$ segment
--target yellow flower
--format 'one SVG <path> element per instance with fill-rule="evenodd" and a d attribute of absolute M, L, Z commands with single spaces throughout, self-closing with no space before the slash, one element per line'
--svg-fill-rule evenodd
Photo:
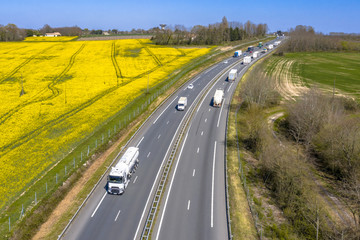
<path fill-rule="evenodd" d="M 147 86 L 148 74 L 150 88 L 166 79 L 168 75 L 197 57 L 209 52 L 210 48 L 188 48 L 180 49 L 168 47 L 156 46 L 149 40 L 83 41 L 66 41 L 67 37 L 47 38 L 58 42 L 42 42 L 41 37 L 34 37 L 22 42 L 0 43 L 0 94 L 1 98 L 0 111 L 0 182 L 7 183 L 0 186 L 0 209 L 5 206 L 12 197 L 18 194 L 49 167 L 53 165 L 85 139 L 100 125 L 137 97 L 143 93 Z M 35 39 L 39 39 L 39 42 L 31 42 Z"/>

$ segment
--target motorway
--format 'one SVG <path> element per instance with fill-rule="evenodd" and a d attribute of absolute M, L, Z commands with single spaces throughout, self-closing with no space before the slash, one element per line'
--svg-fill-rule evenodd
<path fill-rule="evenodd" d="M 194 85 L 194 89 L 189 89 L 185 85 L 170 96 L 151 116 L 133 137 L 127 146 L 138 146 L 140 164 L 124 194 L 120 196 L 106 194 L 105 190 L 106 184 L 106 177 L 104 177 L 64 233 L 61 239 L 140 239 L 156 185 L 159 180 L 163 164 L 169 156 L 171 148 L 179 131 L 179 127 L 186 117 L 190 116 L 190 111 L 194 110 L 187 132 L 180 147 L 178 156 L 173 165 L 173 174 L 168 181 L 167 190 L 163 196 L 162 207 L 155 224 L 152 237 L 158 239 L 228 239 L 228 233 L 226 209 L 224 164 L 227 111 L 231 96 L 240 78 L 233 82 L 226 81 L 228 71 L 232 68 L 236 68 L 243 74 L 247 66 L 241 64 L 241 58 L 230 57 L 226 62 L 217 63 L 187 82 Z M 225 97 L 222 108 L 214 108 L 211 104 L 213 94 L 218 87 L 224 89 Z M 189 105 L 185 111 L 176 111 L 177 100 L 182 96 L 187 96 Z"/>

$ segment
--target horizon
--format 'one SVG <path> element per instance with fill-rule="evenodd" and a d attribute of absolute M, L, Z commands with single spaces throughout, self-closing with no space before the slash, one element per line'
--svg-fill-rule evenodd
<path fill-rule="evenodd" d="M 253 4 L 241 3 L 231 0 L 224 4 L 217 0 L 192 2 L 188 0 L 178 3 L 168 2 L 157 0 L 151 3 L 141 0 L 137 4 L 126 2 L 119 2 L 112 0 L 105 1 L 100 4 L 93 0 L 88 1 L 80 0 L 75 3 L 69 0 L 65 0 L 60 3 L 54 3 L 41 0 L 17 0 L 9 2 L 5 2 L 0 10 L 0 24 L 5 25 L 9 23 L 16 24 L 19 28 L 32 29 L 40 29 L 46 24 L 54 28 L 59 27 L 70 27 L 77 26 L 81 28 L 108 30 L 109 29 L 117 29 L 121 31 L 130 31 L 134 29 L 143 29 L 147 30 L 156 27 L 163 23 L 168 26 L 183 25 L 188 29 L 196 25 L 201 25 L 205 26 L 219 22 L 225 16 L 229 22 L 237 22 L 244 23 L 248 20 L 256 24 L 267 23 L 270 33 L 278 30 L 287 31 L 299 25 L 312 26 L 316 32 L 327 34 L 331 32 L 360 33 L 357 23 L 360 19 L 356 12 L 360 7 L 360 1 L 348 0 L 340 4 L 334 0 L 330 1 L 321 0 L 314 2 L 305 0 L 300 3 L 280 0 L 268 1 L 260 0 Z"/>

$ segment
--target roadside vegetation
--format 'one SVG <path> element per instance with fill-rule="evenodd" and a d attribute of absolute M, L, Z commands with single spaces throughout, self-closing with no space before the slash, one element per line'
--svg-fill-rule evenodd
<path fill-rule="evenodd" d="M 347 49 L 331 47 L 344 40 L 312 33 L 311 28 L 304 29 L 309 32 L 308 39 L 300 34 L 292 33 L 290 39 L 275 54 L 256 66 L 244 76 L 239 90 L 235 96 L 240 104 L 236 104 L 238 109 L 237 121 L 241 160 L 252 199 L 249 204 L 255 205 L 255 219 L 259 219 L 260 223 L 256 225 L 264 239 L 360 239 L 360 193 L 360 111 L 358 95 L 360 89 L 359 74 L 360 69 L 357 48 Z M 236 230 L 237 219 L 232 219 L 233 230 Z M 316 45 L 317 38 L 327 46 Z M 237 175 L 229 171 L 229 179 Z M 304 27 L 297 27 L 297 31 L 303 31 Z M 232 148 L 231 142 L 228 138 L 228 147 Z M 354 41 L 349 36 L 345 41 Z M 298 44 L 296 48 L 291 44 Z"/>

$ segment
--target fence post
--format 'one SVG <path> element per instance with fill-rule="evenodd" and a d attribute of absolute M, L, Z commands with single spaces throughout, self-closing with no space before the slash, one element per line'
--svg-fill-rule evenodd
<path fill-rule="evenodd" d="M 104 135 L 102 133 L 102 145 L 104 141 Z"/>
<path fill-rule="evenodd" d="M 116 132 L 116 125 L 114 125 L 114 135 Z"/>
<path fill-rule="evenodd" d="M 24 207 L 23 209 L 23 205 L 22 203 L 22 208 L 19 219 L 21 219 L 23 215 Z"/>
<path fill-rule="evenodd" d="M 90 149 L 88 144 L 87 156 L 89 156 Z"/>

